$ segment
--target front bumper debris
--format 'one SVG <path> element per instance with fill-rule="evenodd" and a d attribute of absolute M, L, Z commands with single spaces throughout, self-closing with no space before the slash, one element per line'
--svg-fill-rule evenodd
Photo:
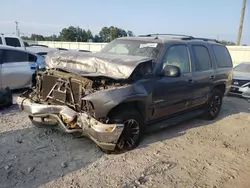
<path fill-rule="evenodd" d="M 19 96 L 17 99 L 17 103 L 21 109 L 28 113 L 29 113 L 29 117 L 33 124 L 40 127 L 56 128 L 61 130 L 67 133 L 80 132 L 84 135 L 88 137 L 92 140 L 99 146 L 103 149 L 112 151 L 114 150 L 122 132 L 124 128 L 124 124 L 105 124 L 96 120 L 92 117 L 85 113 L 78 113 L 70 108 L 66 106 L 60 105 L 49 105 L 37 103 L 33 101 L 28 98 Z M 66 126 L 73 122 L 77 124 L 79 128 L 70 129 Z M 40 121 L 35 120 L 39 119 Z"/>
<path fill-rule="evenodd" d="M 242 86 L 240 86 L 232 85 L 230 89 L 229 94 L 233 95 L 237 95 L 245 98 L 250 98 L 250 84 L 249 82 L 246 86 L 246 84 Z"/>

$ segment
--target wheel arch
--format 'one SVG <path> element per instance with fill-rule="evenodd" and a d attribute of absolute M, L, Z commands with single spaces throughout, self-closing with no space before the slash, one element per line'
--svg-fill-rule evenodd
<path fill-rule="evenodd" d="M 223 96 L 226 90 L 226 84 L 220 83 L 222 84 L 219 84 L 215 86 L 214 86 L 213 90 L 217 89 L 221 91 Z"/>
<path fill-rule="evenodd" d="M 146 109 L 146 104 L 144 100 L 128 100 L 124 101 L 114 107 L 107 113 L 107 117 L 111 117 L 116 113 L 119 111 L 126 110 L 130 110 L 132 109 L 138 111 L 144 120 L 146 119 L 147 110 Z"/>

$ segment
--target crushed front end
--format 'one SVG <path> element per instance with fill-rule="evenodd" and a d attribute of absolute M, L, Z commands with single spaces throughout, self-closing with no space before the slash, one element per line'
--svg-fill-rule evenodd
<path fill-rule="evenodd" d="M 246 98 L 250 99 L 250 80 L 243 80 L 237 79 L 233 79 L 231 88 L 230 89 L 229 94 L 236 95 Z"/>
<path fill-rule="evenodd" d="M 88 95 L 114 86 L 114 84 L 110 86 L 100 79 L 93 80 L 70 73 L 62 71 L 52 70 L 37 71 L 36 80 L 36 86 L 34 90 L 26 92 L 17 98 L 17 103 L 21 109 L 28 113 L 29 117 L 33 124 L 40 127 L 57 128 L 67 133 L 79 132 L 91 139 L 104 150 L 114 150 L 124 128 L 124 124 L 112 124 L 106 119 L 102 120 L 95 118 L 95 110 L 92 102 L 84 99 L 84 97 Z"/>

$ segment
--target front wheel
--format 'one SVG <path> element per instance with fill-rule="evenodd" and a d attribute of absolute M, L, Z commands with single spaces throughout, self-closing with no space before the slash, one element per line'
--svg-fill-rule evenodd
<path fill-rule="evenodd" d="M 222 100 L 223 96 L 222 92 L 218 89 L 214 89 L 212 92 L 211 96 L 206 105 L 205 104 L 205 109 L 204 118 L 210 120 L 211 120 L 215 119 L 218 115 L 220 111 L 222 104 Z"/>
<path fill-rule="evenodd" d="M 138 111 L 129 109 L 126 109 L 126 111 L 118 112 L 111 117 L 112 122 L 116 123 L 120 123 L 124 124 L 124 129 L 117 143 L 116 147 L 116 151 L 120 151 L 129 150 L 133 149 L 138 146 L 144 134 L 144 123 L 143 119 L 141 115 Z"/>

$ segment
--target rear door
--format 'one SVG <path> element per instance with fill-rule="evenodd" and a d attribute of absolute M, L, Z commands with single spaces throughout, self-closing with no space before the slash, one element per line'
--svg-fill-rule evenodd
<path fill-rule="evenodd" d="M 193 93 L 194 97 L 192 103 L 192 107 L 196 107 L 206 103 L 209 94 L 212 89 L 213 83 L 215 79 L 215 66 L 212 62 L 212 59 L 210 51 L 209 46 L 204 43 L 205 44 L 191 44 L 190 46 L 190 50 L 192 58 L 192 64 L 194 68 L 193 71 L 193 75 L 192 79 L 193 85 Z"/>
<path fill-rule="evenodd" d="M 1 73 L 2 79 L 2 86 L 5 87 L 9 87 L 12 89 L 16 89 L 28 87 L 31 85 L 31 81 L 32 75 L 35 71 L 36 66 L 35 62 L 37 57 L 33 55 L 22 51 L 18 51 L 10 49 L 11 50 L 3 50 L 2 59 Z"/>

